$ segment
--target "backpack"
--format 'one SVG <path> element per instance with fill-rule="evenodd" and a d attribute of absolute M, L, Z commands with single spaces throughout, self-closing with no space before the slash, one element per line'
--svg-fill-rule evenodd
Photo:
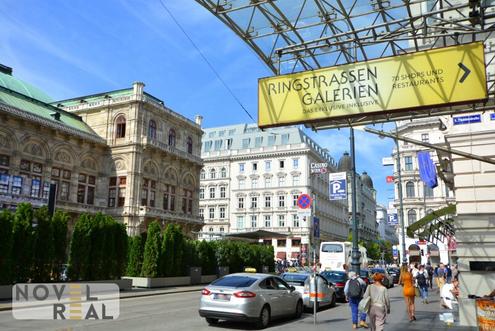
<path fill-rule="evenodd" d="M 358 280 L 356 279 L 351 279 L 349 280 L 348 291 L 348 296 L 351 298 L 361 298 L 362 296 L 362 288 Z"/>
<path fill-rule="evenodd" d="M 417 277 L 416 278 L 419 286 L 421 287 L 425 287 L 426 285 L 426 278 L 424 273 L 418 273 Z"/>

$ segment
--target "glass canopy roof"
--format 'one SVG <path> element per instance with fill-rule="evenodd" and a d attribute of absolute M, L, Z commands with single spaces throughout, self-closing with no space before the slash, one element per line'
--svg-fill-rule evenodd
<path fill-rule="evenodd" d="M 476 41 L 484 41 L 492 55 L 487 60 L 488 86 L 490 97 L 493 101 L 495 75 L 493 67 L 495 51 L 495 0 L 347 0 L 195 0 L 223 22 L 251 47 L 275 75 L 285 74 L 395 55 Z M 349 122 L 342 124 L 347 127 Z"/>
<path fill-rule="evenodd" d="M 446 0 L 353 0 L 224 0 L 220 1 L 206 0 L 195 0 L 220 19 L 250 46 L 270 68 L 276 74 L 281 74 L 377 58 L 470 41 L 482 32 L 493 31 L 493 27 L 486 27 L 482 19 L 490 13 L 495 13 L 490 3 L 495 1 L 482 1 L 486 5 L 483 10 L 469 8 L 472 1 Z"/>

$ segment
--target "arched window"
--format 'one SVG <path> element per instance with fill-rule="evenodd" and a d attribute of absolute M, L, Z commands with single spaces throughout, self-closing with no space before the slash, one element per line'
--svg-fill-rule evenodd
<path fill-rule="evenodd" d="M 214 228 L 213 230 L 213 227 L 210 227 L 209 230 L 209 232 L 213 232 Z"/>
<path fill-rule="evenodd" d="M 205 179 L 206 177 L 204 169 L 202 169 L 200 173 L 200 179 Z"/>
<path fill-rule="evenodd" d="M 170 129 L 169 131 L 168 142 L 169 146 L 171 146 L 175 147 L 176 143 L 176 133 L 174 129 Z"/>
<path fill-rule="evenodd" d="M 224 232 L 224 228 L 222 226 L 220 229 L 220 232 Z"/>
<path fill-rule="evenodd" d="M 125 137 L 126 129 L 126 120 L 124 115 L 120 115 L 116 120 L 116 138 L 123 138 Z"/>
<path fill-rule="evenodd" d="M 211 169 L 210 172 L 210 177 L 211 179 L 215 179 L 216 177 L 216 173 L 215 169 Z"/>
<path fill-rule="evenodd" d="M 156 123 L 154 120 L 150 120 L 149 123 L 148 137 L 151 139 L 156 139 L 156 132 L 157 128 Z"/>
<path fill-rule="evenodd" d="M 221 171 L 221 178 L 226 178 L 226 168 L 222 168 Z"/>
<path fill-rule="evenodd" d="M 406 197 L 410 198 L 415 197 L 415 193 L 414 184 L 413 182 L 407 182 L 406 185 Z"/>
<path fill-rule="evenodd" d="M 408 213 L 408 224 L 411 225 L 416 222 L 417 218 L 417 215 L 415 210 L 409 210 Z"/>
<path fill-rule="evenodd" d="M 189 137 L 187 139 L 187 150 L 189 154 L 192 154 L 193 150 L 193 144 L 192 139 L 193 138 Z"/>

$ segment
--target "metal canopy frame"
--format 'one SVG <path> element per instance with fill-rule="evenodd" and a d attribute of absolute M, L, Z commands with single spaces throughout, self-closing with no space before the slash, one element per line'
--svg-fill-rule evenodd
<path fill-rule="evenodd" d="M 485 41 L 495 38 L 495 1 L 487 0 L 347 0 L 195 0 L 220 20 L 250 46 L 275 75 L 285 74 L 356 62 L 477 41 Z M 464 106 L 448 107 L 384 114 L 368 115 L 351 118 L 335 119 L 307 125 L 314 129 L 335 128 L 400 120 L 461 112 L 485 111 L 495 109 L 495 74 L 487 70 L 489 100 L 485 102 Z M 495 66 L 495 44 L 490 42 L 486 44 L 486 66 Z"/>

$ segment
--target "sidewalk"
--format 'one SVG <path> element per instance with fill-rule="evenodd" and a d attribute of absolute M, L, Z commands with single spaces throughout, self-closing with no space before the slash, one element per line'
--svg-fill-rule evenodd
<path fill-rule="evenodd" d="M 160 288 L 150 288 L 152 289 L 144 288 L 134 288 L 129 291 L 124 291 L 120 292 L 120 299 L 128 299 L 141 297 L 161 295 L 179 293 L 194 292 L 201 291 L 206 285 L 191 285 L 189 286 L 183 286 Z M 0 311 L 12 310 L 11 304 L 11 300 L 2 300 L 0 303 Z"/>
<path fill-rule="evenodd" d="M 441 307 L 439 296 L 435 289 L 429 293 L 429 304 L 423 304 L 418 297 L 415 301 L 417 321 L 410 322 L 407 315 L 405 301 L 402 295 L 402 287 L 396 285 L 394 288 L 389 290 L 391 301 L 391 314 L 387 316 L 387 321 L 384 329 L 387 331 L 403 331 L 407 330 L 428 331 L 447 330 L 474 331 L 478 328 L 463 327 L 459 326 L 459 315 L 457 310 L 449 310 Z M 339 307 L 324 310 L 318 313 L 318 324 L 315 330 L 327 330 L 330 328 L 333 330 L 352 330 L 352 326 L 350 310 L 348 304 L 339 304 Z M 452 313 L 454 316 L 454 325 L 448 326 L 445 322 L 441 321 L 439 315 L 443 313 Z M 312 327 L 312 318 L 300 321 L 299 329 L 303 329 Z M 367 330 L 360 328 L 360 330 Z"/>

